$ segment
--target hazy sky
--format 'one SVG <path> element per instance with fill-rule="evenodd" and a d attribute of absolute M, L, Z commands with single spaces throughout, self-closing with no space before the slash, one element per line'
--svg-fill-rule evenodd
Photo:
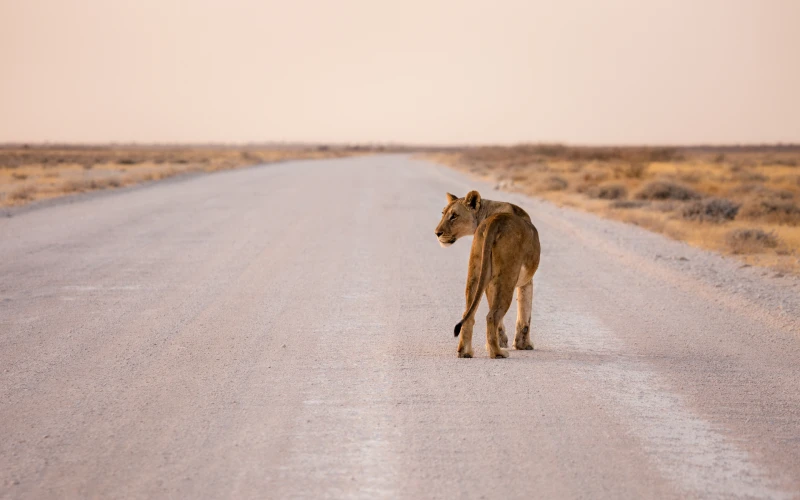
<path fill-rule="evenodd" d="M 0 0 L 0 141 L 32 141 L 376 141 L 473 143 L 535 141 L 582 143 L 681 143 L 800 142 L 800 0 L 587 0 L 583 1 L 363 0 Z"/>

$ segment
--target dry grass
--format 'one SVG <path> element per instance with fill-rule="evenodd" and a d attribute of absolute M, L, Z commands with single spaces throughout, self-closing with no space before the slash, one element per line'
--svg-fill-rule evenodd
<path fill-rule="evenodd" d="M 760 229 L 735 229 L 726 234 L 726 238 L 728 245 L 734 254 L 744 254 L 761 253 L 767 251 L 767 249 L 774 249 L 778 247 L 779 243 L 778 237 L 772 232 L 766 232 Z"/>
<path fill-rule="evenodd" d="M 750 264 L 767 266 L 800 274 L 800 147 L 662 148 L 587 148 L 556 145 L 521 145 L 510 147 L 484 147 L 432 154 L 433 159 L 494 182 L 499 189 L 515 190 L 638 225 L 700 247 L 736 255 Z"/>
<path fill-rule="evenodd" d="M 16 187 L 8 193 L 8 199 L 14 202 L 33 200 L 38 190 L 36 186 L 28 184 L 25 185 L 19 186 Z"/>
<path fill-rule="evenodd" d="M 539 188 L 544 191 L 561 191 L 567 189 L 568 185 L 568 182 L 562 178 L 558 176 L 549 176 L 540 183 Z"/>
<path fill-rule="evenodd" d="M 101 189 L 115 188 L 134 183 L 130 181 L 126 182 L 121 176 L 111 176 L 109 177 L 90 179 L 71 179 L 63 184 L 63 190 L 68 193 L 83 192 Z"/>
<path fill-rule="evenodd" d="M 752 220 L 758 220 L 776 224 L 783 224 L 795 226 L 800 225 L 800 208 L 793 199 L 788 199 L 773 198 L 769 199 L 751 200 L 745 206 L 742 212 L 743 216 Z"/>
<path fill-rule="evenodd" d="M 37 200 L 96 190 L 116 188 L 192 172 L 210 172 L 291 159 L 314 159 L 338 157 L 386 150 L 382 148 L 310 146 L 284 147 L 154 147 L 140 146 L 130 147 L 78 146 L 0 146 L 0 207 L 25 204 Z"/>
<path fill-rule="evenodd" d="M 724 198 L 709 198 L 704 200 L 695 201 L 684 206 L 681 215 L 686 219 L 704 222 L 720 223 L 734 220 L 739 212 L 740 205 Z"/>
<path fill-rule="evenodd" d="M 682 201 L 699 199 L 701 196 L 695 191 L 689 188 L 673 182 L 661 179 L 657 179 L 646 183 L 635 193 L 634 198 L 642 200 L 675 200 Z"/>
<path fill-rule="evenodd" d="M 621 200 L 627 197 L 627 188 L 623 184 L 615 182 L 608 182 L 602 184 L 589 186 L 585 191 L 589 197 L 594 198 L 608 200 Z"/>

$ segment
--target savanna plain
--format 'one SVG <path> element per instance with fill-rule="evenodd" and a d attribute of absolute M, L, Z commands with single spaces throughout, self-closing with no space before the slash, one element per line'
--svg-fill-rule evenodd
<path fill-rule="evenodd" d="M 571 147 L 560 145 L 520 145 L 509 147 L 479 147 L 436 153 L 429 158 L 493 183 L 496 188 L 544 198 L 562 206 L 568 206 L 637 225 L 698 247 L 736 256 L 747 265 L 767 266 L 783 273 L 800 273 L 800 146 L 706 147 Z"/>
<path fill-rule="evenodd" d="M 518 192 L 640 226 L 699 247 L 735 256 L 748 265 L 765 266 L 785 273 L 800 274 L 800 146 L 701 147 L 573 147 L 561 145 L 533 144 L 529 145 L 424 149 L 427 158 L 493 183 L 497 189 Z M 320 159 L 389 152 L 414 152 L 415 148 L 355 145 L 148 146 L 0 145 L 0 208 L 16 207 L 47 199 L 106 189 L 113 189 L 188 174 L 219 171 L 287 160 Z"/>

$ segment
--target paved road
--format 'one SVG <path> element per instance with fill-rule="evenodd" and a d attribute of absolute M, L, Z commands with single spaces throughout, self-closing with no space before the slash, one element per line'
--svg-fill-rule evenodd
<path fill-rule="evenodd" d="M 712 498 L 797 496 L 800 491 L 800 288 L 798 281 L 714 256 L 635 228 L 492 189 L 449 170 L 397 156 L 280 164 L 214 174 L 22 213 L 0 221 L 0 498 Z M 533 329 L 536 352 L 512 351 L 509 360 L 489 360 L 479 339 L 485 326 L 476 323 L 476 359 L 457 359 L 452 327 L 461 315 L 469 239 L 442 250 L 433 234 L 447 190 L 461 194 L 476 186 L 487 198 L 516 200 L 530 212 L 541 233 L 543 254 L 534 301 Z"/>

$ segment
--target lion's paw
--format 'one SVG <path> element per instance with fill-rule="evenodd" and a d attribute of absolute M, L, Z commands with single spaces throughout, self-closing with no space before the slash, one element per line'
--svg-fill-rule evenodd
<path fill-rule="evenodd" d="M 503 349 L 498 350 L 500 351 L 494 352 L 490 351 L 489 353 L 491 358 L 494 359 L 499 359 L 508 358 L 509 355 L 507 350 Z"/>

